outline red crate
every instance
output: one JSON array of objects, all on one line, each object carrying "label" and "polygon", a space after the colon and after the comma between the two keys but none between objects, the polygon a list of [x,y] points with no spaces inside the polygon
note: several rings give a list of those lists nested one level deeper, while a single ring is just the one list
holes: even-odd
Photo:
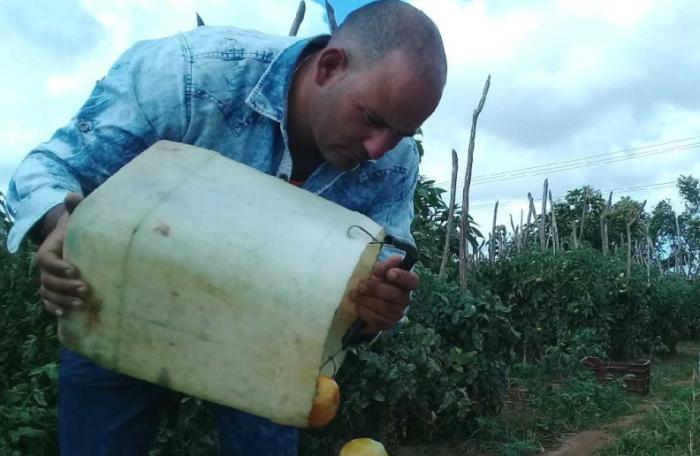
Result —
[{"label": "red crate", "polygon": [[584,366],[593,370],[599,382],[605,384],[622,378],[623,385],[626,391],[632,392],[644,395],[649,394],[650,382],[650,374],[651,364],[649,360],[642,360],[635,363],[625,363],[604,361],[596,357],[588,356],[581,361]]}]

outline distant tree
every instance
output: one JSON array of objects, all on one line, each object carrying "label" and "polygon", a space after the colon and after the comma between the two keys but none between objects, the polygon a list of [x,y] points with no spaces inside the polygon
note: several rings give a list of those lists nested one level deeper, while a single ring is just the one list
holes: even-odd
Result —
[{"label": "distant tree", "polygon": [[700,184],[699,180],[691,175],[685,176],[681,175],[678,180],[678,189],[683,201],[685,210],[679,217],[679,223],[682,243],[679,247],[684,255],[689,268],[689,274],[697,276],[700,272],[700,266],[698,263],[698,255],[700,252]]}]

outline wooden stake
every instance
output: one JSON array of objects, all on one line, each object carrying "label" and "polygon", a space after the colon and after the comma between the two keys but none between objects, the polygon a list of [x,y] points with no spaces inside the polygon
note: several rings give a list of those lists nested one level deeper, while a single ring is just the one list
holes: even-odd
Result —
[{"label": "wooden stake", "polygon": [[555,252],[560,249],[560,244],[558,228],[556,218],[556,213],[555,204],[554,204],[551,191],[549,190],[548,195],[550,203],[552,216],[553,241],[554,250]]},{"label": "wooden stake", "polygon": [[664,274],[663,266],[662,263],[661,259],[660,254],[656,248],[654,248],[653,253],[654,251],[654,256],[656,260],[656,262],[658,266],[660,276],[663,276]]},{"label": "wooden stake", "polygon": [[640,207],[636,212],[631,220],[626,224],[627,244],[627,281],[630,281],[631,272],[632,254],[631,256],[632,246],[631,231],[631,227],[636,221],[642,212],[646,204],[646,199]]},{"label": "wooden stake", "polygon": [[524,213],[522,209],[521,210],[520,219],[520,223],[519,228],[520,226],[518,244],[518,248],[521,249],[523,245],[524,229],[523,221]]},{"label": "wooden stake", "polygon": [[528,196],[529,207],[527,221],[526,226],[529,227],[531,223],[531,220],[534,214],[535,219],[537,218],[536,217],[533,199],[531,193],[528,192],[527,196]]},{"label": "wooden stake", "polygon": [[[676,249],[674,253],[674,269],[677,275],[678,274],[680,262],[679,261],[679,257],[681,250],[681,242],[680,231],[679,216],[674,217],[675,221],[676,231]],[[680,270],[682,276],[685,271],[682,266]],[[681,258],[682,260],[682,255]]]},{"label": "wooden stake", "polygon": [[452,234],[452,227],[455,209],[456,187],[458,168],[458,159],[456,151],[452,148],[452,170],[450,192],[450,200],[448,210],[448,217],[442,258],[438,276],[441,279],[444,275],[449,256],[450,239]]},{"label": "wooden stake", "polygon": [[496,202],[494,209],[493,221],[492,228],[491,236],[489,246],[489,261],[495,261],[496,251],[495,245],[496,241],[496,231],[497,215],[498,211],[499,201]]},{"label": "wooden stake", "polygon": [[647,257],[646,255],[647,263],[646,261],[647,277],[647,282],[650,286],[651,282],[651,273],[650,271],[652,259],[652,243],[651,238],[649,232],[649,227],[650,223],[646,222],[644,225],[646,238],[647,247],[646,251]]},{"label": "wooden stake", "polygon": [[527,196],[528,196],[529,203],[528,224],[527,222],[528,231],[528,235],[526,239],[525,240],[525,244],[527,247],[529,240],[529,235],[531,231],[531,229],[530,218],[532,214],[532,221],[533,225],[536,221],[537,216],[533,198],[531,194],[531,193],[528,192]]},{"label": "wooden stake", "polygon": [[584,233],[585,219],[586,212],[588,201],[588,189],[586,189],[584,193],[584,198],[582,210],[580,229],[580,233],[577,240],[582,241],[584,237]]},{"label": "wooden stake", "polygon": [[298,7],[295,18],[290,29],[289,36],[296,36],[303,20],[304,19],[306,6],[304,0],[301,0]]},{"label": "wooden stake", "polygon": [[544,179],[543,190],[542,207],[540,223],[540,244],[542,252],[546,249],[545,241],[546,237],[545,229],[546,231],[546,209],[547,205],[548,185],[548,179]]},{"label": "wooden stake", "polygon": [[572,220],[571,223],[572,230],[571,234],[572,246],[573,249],[578,249],[579,243],[578,245],[577,232],[577,225],[575,220]]},{"label": "wooden stake", "polygon": [[519,233],[518,229],[515,225],[513,220],[512,213],[509,213],[511,227],[513,232],[513,242],[516,246],[516,250],[520,250],[518,243],[518,233]]},{"label": "wooden stake", "polygon": [[609,210],[611,209],[612,199],[613,192],[611,191],[609,195],[608,201],[606,205],[601,213],[600,226],[601,224],[601,245],[602,251],[604,256],[607,256],[609,250],[608,227],[608,221],[607,219]]},{"label": "wooden stake", "polygon": [[335,33],[338,27],[333,7],[332,6],[328,0],[325,0],[325,7],[327,15],[327,17],[331,34]]},{"label": "wooden stake", "polygon": [[471,182],[476,129],[478,118],[484,106],[486,98],[490,85],[491,78],[489,74],[485,83],[480,101],[473,113],[471,130],[468,150],[468,154],[463,191],[462,212],[460,231],[460,288],[466,288],[467,284],[467,266],[466,262],[467,254],[467,235],[469,232],[469,224],[468,220],[469,210],[469,191]]}]

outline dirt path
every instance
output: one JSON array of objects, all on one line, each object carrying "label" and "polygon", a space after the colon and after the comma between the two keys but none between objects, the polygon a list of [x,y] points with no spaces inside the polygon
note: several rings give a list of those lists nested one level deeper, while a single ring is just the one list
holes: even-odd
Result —
[{"label": "dirt path", "polygon": [[629,428],[642,419],[651,407],[648,403],[641,407],[640,413],[622,417],[613,422],[598,429],[586,430],[565,436],[562,443],[559,447],[544,453],[544,456],[590,456],[613,443],[617,440],[616,431],[620,431]]},{"label": "dirt path", "polygon": [[606,447],[615,441],[615,436],[605,431],[599,430],[586,430],[566,437],[563,444],[559,448],[544,453],[545,456],[588,456]]},{"label": "dirt path", "polygon": [[392,456],[462,456],[463,454],[456,449],[444,446],[428,445],[417,445],[419,446],[404,447],[400,448],[396,453],[392,453]]},{"label": "dirt path", "polygon": [[[644,404],[640,412],[636,414],[622,417],[611,423],[597,429],[587,430],[563,436],[561,444],[557,448],[544,452],[542,456],[592,456],[598,451],[617,441],[617,433],[632,426],[643,418],[652,405]],[[394,456],[492,456],[485,453],[472,453],[446,446],[428,445],[420,445],[422,446],[402,447],[396,452]]]},{"label": "dirt path", "polygon": [[[633,426],[647,415],[661,400],[653,397],[646,400],[640,406],[636,414],[621,417],[611,423],[596,428],[562,436],[560,443],[557,447],[539,453],[544,456],[592,456],[597,452],[617,441],[621,432]],[[494,456],[496,453],[487,453],[456,448],[452,446],[442,445],[422,445],[401,448],[391,456]],[[684,364],[690,359],[694,364],[700,349],[700,343],[693,342],[678,343],[676,355],[662,362],[667,365]],[[672,382],[673,385],[690,385],[691,380],[683,379]]]}]

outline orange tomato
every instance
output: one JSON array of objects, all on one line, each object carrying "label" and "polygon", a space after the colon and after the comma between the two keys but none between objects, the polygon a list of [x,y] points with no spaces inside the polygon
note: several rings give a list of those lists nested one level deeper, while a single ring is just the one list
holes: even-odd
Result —
[{"label": "orange tomato", "polygon": [[388,455],[384,447],[381,443],[369,438],[359,438],[350,441],[343,446],[338,456],[388,456]]},{"label": "orange tomato", "polygon": [[317,381],[316,392],[313,402],[309,418],[309,426],[314,427],[322,427],[331,422],[336,415],[338,410],[340,399],[340,393],[338,384],[333,378],[325,375],[320,375]]}]

